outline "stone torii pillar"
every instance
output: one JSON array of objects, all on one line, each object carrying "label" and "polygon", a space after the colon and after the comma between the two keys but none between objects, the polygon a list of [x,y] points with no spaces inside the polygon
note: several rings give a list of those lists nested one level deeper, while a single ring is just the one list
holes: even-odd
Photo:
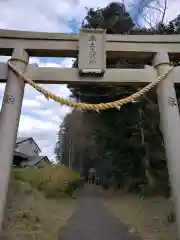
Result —
[{"label": "stone torii pillar", "polygon": [[[8,189],[8,185],[10,177],[10,173],[13,159],[15,145],[16,143],[17,134],[19,123],[24,92],[24,88],[25,84],[23,80],[20,80],[18,76],[11,70],[9,69],[8,73],[8,78],[5,89],[2,106],[1,110],[0,125],[0,234],[1,236],[2,224],[4,217],[4,209],[6,202],[6,198]],[[26,70],[27,65],[29,58],[28,54],[25,50],[19,47],[14,50],[12,56],[13,60],[12,61],[16,67],[23,72]],[[18,59],[23,60],[19,61]]]},{"label": "stone torii pillar", "polygon": [[[164,138],[165,151],[166,153],[168,164],[170,179],[171,183],[172,193],[173,200],[175,204],[176,216],[178,235],[180,238],[180,118],[175,89],[174,87],[173,70],[168,76],[158,84],[157,89],[157,93],[158,101],[160,116],[160,123]],[[169,58],[168,53],[164,52],[160,52],[155,55],[154,60],[154,65],[157,69],[158,76],[160,76],[170,69]],[[157,65],[162,62],[167,62],[167,64]]]}]

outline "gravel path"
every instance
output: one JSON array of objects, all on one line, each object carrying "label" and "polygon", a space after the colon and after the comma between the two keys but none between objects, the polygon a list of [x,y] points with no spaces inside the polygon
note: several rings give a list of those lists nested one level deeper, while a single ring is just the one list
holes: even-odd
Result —
[{"label": "gravel path", "polygon": [[59,240],[140,240],[139,238],[132,235],[125,226],[118,221],[115,217],[103,204],[103,200],[101,199],[101,195],[99,190],[97,186],[91,185],[85,185],[84,189],[78,198],[77,203],[77,211],[69,221],[68,226],[63,229],[61,229],[60,234]]}]

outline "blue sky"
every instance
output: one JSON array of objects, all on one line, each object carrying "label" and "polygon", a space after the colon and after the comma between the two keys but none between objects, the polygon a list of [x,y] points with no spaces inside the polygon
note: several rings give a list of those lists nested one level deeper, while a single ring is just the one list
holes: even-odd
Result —
[{"label": "blue sky", "polygon": [[[85,7],[104,7],[111,1],[107,0],[99,0],[98,2],[95,0],[50,0],[52,1],[36,0],[27,1],[21,0],[8,0],[4,1],[0,1],[0,7],[1,11],[0,18],[0,28],[4,29],[50,32],[78,32],[78,27],[86,14]],[[53,101],[47,101],[44,97],[29,86],[26,85],[21,117],[19,127],[18,135],[25,137],[33,137],[41,149],[43,155],[46,155],[52,159],[54,159],[54,149],[56,141],[56,138],[59,126],[66,114],[73,110],[65,106],[61,106]],[[30,63],[37,62],[39,67],[71,67],[73,59],[67,58],[66,59],[60,58],[36,58],[30,58]],[[68,98],[70,94],[70,92],[66,85],[45,85],[44,87],[58,95]],[[180,4],[180,0],[169,0],[169,7],[167,13],[166,20],[170,20],[176,16],[180,10],[176,7]],[[0,105],[2,100],[5,85],[0,83]],[[127,0],[126,2],[128,6],[138,0]],[[0,56],[0,61],[7,61],[8,57]],[[160,0],[162,4],[164,0]]]},{"label": "blue sky", "polygon": [[[40,60],[40,62],[49,63],[62,63],[64,60],[64,58],[53,58],[41,57]],[[68,24],[70,27],[70,31],[73,33],[78,33],[79,31],[79,24],[75,22],[77,21],[75,20],[71,20],[73,21]]]}]

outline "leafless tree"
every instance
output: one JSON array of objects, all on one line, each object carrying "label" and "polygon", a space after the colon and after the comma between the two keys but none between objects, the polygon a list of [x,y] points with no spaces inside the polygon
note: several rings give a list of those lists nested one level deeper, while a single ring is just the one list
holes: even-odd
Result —
[{"label": "leafless tree", "polygon": [[172,2],[173,1],[163,0],[154,0],[154,1],[144,9],[142,16],[141,14],[142,19],[147,27],[152,28],[156,25],[160,23],[164,23],[166,15],[168,8]]}]

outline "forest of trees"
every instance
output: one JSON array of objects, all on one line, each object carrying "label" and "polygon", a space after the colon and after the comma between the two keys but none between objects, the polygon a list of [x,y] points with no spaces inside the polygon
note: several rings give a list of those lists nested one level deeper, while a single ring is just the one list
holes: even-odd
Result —
[{"label": "forest of trees", "polygon": [[[69,114],[65,118],[59,129],[58,139],[55,150],[58,162],[61,162],[85,174],[91,166],[96,168],[100,178],[100,182],[104,188],[112,187],[114,189],[127,186],[129,190],[144,191],[144,195],[153,192],[160,192],[165,195],[169,195],[169,180],[166,160],[162,136],[159,126],[159,113],[154,89],[151,93],[144,96],[135,103],[130,103],[118,109],[112,109],[100,112],[92,111],[82,111],[74,110]],[[163,20],[166,11],[162,12],[162,17],[160,22],[154,23],[145,28],[136,25],[132,20],[124,5],[124,4],[111,3],[106,8],[92,9],[88,9],[86,17],[82,24],[82,28],[102,28],[106,29],[108,34],[180,34],[180,15],[175,17],[173,21],[165,24]],[[94,103],[99,103],[117,100],[121,98],[137,91],[138,86],[114,86],[107,84],[102,86],[85,84],[79,85],[69,85],[73,98],[79,101]],[[107,59],[107,68],[144,68],[143,64],[134,60],[120,59]],[[77,67],[78,58],[76,60],[73,67]],[[179,91],[177,86],[177,97]],[[177,65],[179,62],[173,62]]]}]

